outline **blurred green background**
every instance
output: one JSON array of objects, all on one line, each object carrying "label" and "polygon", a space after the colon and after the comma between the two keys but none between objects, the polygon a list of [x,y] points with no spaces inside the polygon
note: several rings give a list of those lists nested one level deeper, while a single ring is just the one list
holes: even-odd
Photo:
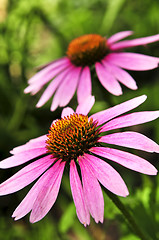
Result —
[{"label": "blurred green background", "polygon": [[[52,120],[60,117],[61,109],[57,109],[54,113],[49,111],[51,100],[41,109],[36,109],[35,106],[41,94],[41,92],[35,96],[24,95],[23,90],[27,85],[27,81],[36,71],[36,67],[65,55],[68,43],[74,38],[86,33],[97,33],[108,37],[119,31],[130,30],[134,31],[134,38],[147,36],[159,33],[159,0],[135,0],[131,1],[127,0],[83,0],[79,1],[69,0],[0,0],[0,159],[10,156],[9,152],[13,147],[23,144],[30,139],[41,135],[47,132]],[[26,240],[30,239],[41,240],[92,240],[134,240],[139,239],[133,232],[118,209],[104,193],[105,203],[105,220],[103,224],[96,224],[92,219],[90,225],[86,228],[78,221],[69,186],[68,172],[63,178],[62,184],[58,198],[54,206],[47,216],[39,222],[34,224],[29,224],[29,216],[24,217],[23,219],[16,222],[11,218],[12,213],[28,191],[29,187],[11,195],[0,197],[0,240]],[[152,177],[139,174],[119,166],[116,164],[112,164],[120,173],[127,184],[130,194],[127,198],[120,198],[125,205],[135,217],[141,229],[145,232],[149,239],[155,240],[159,239],[159,176]],[[137,110],[155,110],[159,109],[159,69],[145,72],[130,72],[135,79],[139,88],[136,92],[123,87],[124,94],[119,97],[112,96],[96,82],[96,86],[93,86],[93,93],[96,97],[96,102],[91,111],[92,113],[106,108],[110,106],[108,99],[111,100],[111,106],[137,96],[144,94],[148,95],[148,100]],[[131,128],[143,133],[159,143],[159,119],[154,122]],[[159,57],[159,42],[144,46],[133,48],[131,51]],[[159,169],[159,156],[156,154],[147,154],[142,152],[136,151],[137,154],[147,159]],[[8,178],[20,168],[16,168],[5,170],[0,170],[0,180],[1,182]],[[75,108],[77,103],[75,97],[69,105]]]}]

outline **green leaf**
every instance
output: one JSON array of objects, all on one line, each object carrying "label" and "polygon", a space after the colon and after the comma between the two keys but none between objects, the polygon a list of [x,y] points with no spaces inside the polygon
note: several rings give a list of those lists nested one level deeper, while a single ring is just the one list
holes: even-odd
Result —
[{"label": "green leaf", "polygon": [[75,216],[76,214],[75,207],[74,203],[71,203],[67,208],[61,219],[59,223],[59,231],[62,233],[66,233],[69,228],[72,227],[72,226],[74,222]]}]

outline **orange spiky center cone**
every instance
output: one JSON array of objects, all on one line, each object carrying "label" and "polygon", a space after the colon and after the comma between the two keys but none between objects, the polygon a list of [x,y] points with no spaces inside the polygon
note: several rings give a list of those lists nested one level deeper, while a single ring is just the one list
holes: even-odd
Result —
[{"label": "orange spiky center cone", "polygon": [[77,66],[90,66],[97,62],[101,61],[108,53],[109,51],[106,38],[101,36],[97,34],[88,34],[79,37],[71,41],[69,45],[66,53],[68,57],[73,64]]},{"label": "orange spiky center cone", "polygon": [[87,116],[80,114],[74,113],[69,116],[68,116],[56,121],[50,128],[49,133],[47,136],[48,138],[46,141],[46,148],[48,149],[48,153],[51,153],[54,157],[58,159],[62,159],[64,161],[71,161],[69,160],[74,159],[76,160],[78,156],[82,156],[83,154],[88,152],[90,148],[96,145],[99,138],[99,129],[97,129],[97,122],[93,122],[93,118],[89,120]]}]

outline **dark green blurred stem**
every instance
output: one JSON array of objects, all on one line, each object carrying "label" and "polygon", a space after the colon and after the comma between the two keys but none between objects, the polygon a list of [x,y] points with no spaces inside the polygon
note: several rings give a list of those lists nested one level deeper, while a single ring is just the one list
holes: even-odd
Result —
[{"label": "dark green blurred stem", "polygon": [[156,228],[154,232],[154,234],[157,240],[157,238],[156,234],[157,236],[158,226],[156,217],[156,213],[157,199],[157,191],[159,184],[157,181],[158,181],[157,178],[154,178],[152,183],[153,183],[151,187],[151,191],[150,195],[149,204],[151,211],[151,215],[154,222],[155,223],[154,226]]},{"label": "dark green blurred stem", "polygon": [[8,124],[8,130],[11,131],[17,131],[15,130],[19,129],[20,126],[24,118],[24,117],[26,110],[26,102],[23,96],[22,96],[18,98],[17,99],[14,110],[12,117],[9,123]]},{"label": "dark green blurred stem", "polygon": [[118,14],[122,7],[125,1],[126,0],[109,0],[106,6],[106,11],[104,15],[103,13],[103,18],[100,29],[100,32],[103,32],[105,35],[108,31],[109,32],[113,25],[118,15]]},{"label": "dark green blurred stem", "polygon": [[113,194],[104,188],[103,189],[109,198],[111,199],[118,209],[119,209],[126,219],[129,225],[139,238],[143,240],[150,240],[150,238],[141,230],[139,225],[136,221],[134,217],[124,205],[117,196]]}]

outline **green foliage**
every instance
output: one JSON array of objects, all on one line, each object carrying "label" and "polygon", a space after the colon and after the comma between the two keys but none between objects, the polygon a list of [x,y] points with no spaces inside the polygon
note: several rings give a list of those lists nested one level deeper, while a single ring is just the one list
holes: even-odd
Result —
[{"label": "green foliage", "polygon": [[73,227],[74,222],[76,213],[75,208],[75,207],[74,203],[71,203],[67,208],[64,213],[60,220],[59,225],[59,229],[61,233],[65,233],[70,229],[68,228]]}]

